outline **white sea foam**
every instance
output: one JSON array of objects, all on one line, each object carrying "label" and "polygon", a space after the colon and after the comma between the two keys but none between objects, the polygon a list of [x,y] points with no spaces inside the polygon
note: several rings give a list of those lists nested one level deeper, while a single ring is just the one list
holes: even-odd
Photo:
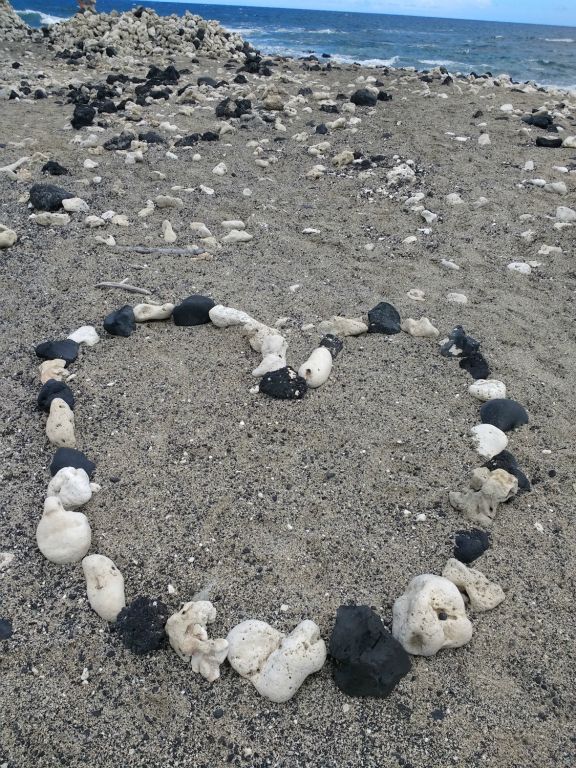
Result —
[{"label": "white sea foam", "polygon": [[400,56],[394,56],[388,59],[375,58],[367,59],[363,59],[359,57],[354,57],[346,55],[332,54],[332,59],[345,63],[359,63],[363,66],[372,68],[383,67],[394,67],[399,60]]},{"label": "white sea foam", "polygon": [[24,10],[17,10],[16,13],[26,20],[25,17],[28,16],[34,16],[38,17],[38,21],[43,25],[51,25],[62,22],[68,20],[63,17],[59,17],[44,13],[40,11],[29,9]]},{"label": "white sea foam", "polygon": [[429,59],[423,60],[421,59],[417,62],[429,66],[452,66],[457,65],[460,63],[450,60],[435,60]]},{"label": "white sea foam", "polygon": [[546,38],[543,40],[547,42],[566,43],[572,43],[576,42],[576,40],[571,38]]}]

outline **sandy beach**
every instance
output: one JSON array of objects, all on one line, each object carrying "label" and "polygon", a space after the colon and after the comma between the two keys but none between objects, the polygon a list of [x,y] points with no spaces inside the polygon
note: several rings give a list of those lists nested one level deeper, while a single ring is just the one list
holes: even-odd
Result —
[{"label": "sandy beach", "polygon": [[[445,768],[462,765],[492,768],[567,768],[576,762],[574,716],[575,432],[574,225],[559,227],[558,206],[575,208],[576,148],[536,146],[544,132],[521,118],[545,106],[563,138],[576,134],[576,98],[494,78],[449,78],[434,70],[425,83],[417,72],[271,58],[272,76],[245,73],[246,83],[234,83],[241,62],[207,56],[155,56],[69,64],[41,41],[0,45],[0,167],[29,156],[15,174],[0,173],[0,223],[17,232],[17,243],[0,252],[2,387],[0,423],[2,552],[13,556],[0,569],[0,618],[10,619],[14,634],[0,644],[0,767],[101,766],[344,768]],[[470,613],[475,635],[466,646],[412,659],[412,670],[387,699],[348,698],[333,684],[330,661],[285,704],[270,703],[226,664],[212,685],[193,673],[168,646],[143,657],[133,655],[88,604],[81,566],[48,563],[34,541],[54,451],[44,435],[45,416],[35,408],[40,383],[34,345],[94,324],[102,338],[72,365],[77,444],[97,465],[96,480],[102,487],[85,508],[92,527],[92,551],[107,554],[124,574],[127,600],[142,595],[160,598],[172,612],[201,592],[219,612],[211,636],[223,637],[237,622],[256,617],[287,633],[303,619],[314,619],[328,642],[338,606],[352,602],[372,606],[390,629],[393,603],[416,574],[440,573],[452,553],[454,532],[469,526],[447,500],[449,491],[465,490],[479,460],[469,441],[480,403],[468,394],[471,376],[440,354],[437,341],[403,334],[348,337],[327,383],[294,403],[251,393],[258,357],[234,328],[176,327],[171,321],[140,324],[130,339],[111,336],[101,328],[105,315],[144,297],[94,285],[125,280],[151,292],[147,300],[176,303],[197,292],[281,329],[288,342],[288,362],[297,369],[320,340],[319,323],[337,314],[359,319],[380,301],[392,302],[403,318],[428,316],[443,338],[459,323],[480,342],[493,374],[530,413],[530,425],[510,434],[510,448],[533,488],[502,505],[491,527],[492,547],[474,565],[506,591],[506,601],[488,613]],[[169,95],[137,110],[98,114],[90,126],[73,130],[70,86],[106,84],[108,74],[145,78],[150,67],[173,63],[180,74]],[[71,214],[66,226],[39,226],[26,202],[35,182],[57,184],[87,202],[89,212]],[[176,236],[173,248],[203,245],[189,224],[202,221],[214,236],[200,260],[185,254],[137,253],[135,247],[167,248],[161,225],[168,219]],[[157,131],[165,143],[136,143],[143,159],[128,165],[127,152],[102,149],[104,142],[125,132]],[[226,97],[251,99],[253,120],[218,120],[214,108]],[[344,112],[354,90],[372,85],[392,98]],[[147,200],[177,195],[185,204],[138,217]],[[223,243],[228,219],[244,221],[250,242]],[[221,129],[232,126],[216,140],[176,147],[178,137]],[[408,184],[391,184],[389,172],[408,160],[415,176]],[[90,227],[84,220],[110,210],[129,222]],[[58,161],[70,174],[56,177],[40,172],[47,160]],[[336,167],[332,159],[348,149],[359,161]],[[345,124],[318,135],[315,127],[341,118]],[[203,75],[226,81],[216,89],[196,82]],[[127,82],[114,103],[133,97],[135,84]],[[419,192],[431,223],[409,199]],[[466,305],[447,300],[449,293],[465,294]],[[325,140],[330,145],[314,156],[308,149]],[[509,268],[512,262],[527,264],[529,275]],[[414,288],[424,291],[424,302],[406,295]],[[283,108],[265,109],[271,93]],[[306,175],[316,165],[325,166],[316,179]],[[177,93],[190,84],[188,104]],[[116,246],[96,241],[112,235]]]}]

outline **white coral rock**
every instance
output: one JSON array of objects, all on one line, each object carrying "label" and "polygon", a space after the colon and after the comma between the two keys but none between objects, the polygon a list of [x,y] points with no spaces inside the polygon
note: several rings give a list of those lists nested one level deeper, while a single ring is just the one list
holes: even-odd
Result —
[{"label": "white coral rock", "polygon": [[355,336],[367,333],[369,327],[360,319],[352,319],[339,316],[334,316],[328,320],[321,322],[318,327],[321,333],[335,335],[339,337]]},{"label": "white coral rock", "polygon": [[441,575],[448,579],[456,585],[460,591],[466,593],[472,610],[480,612],[490,610],[498,606],[505,598],[505,594],[501,586],[489,581],[485,575],[477,569],[469,568],[464,564],[452,557],[447,563]]},{"label": "white coral rock", "polygon": [[448,579],[430,574],[423,574],[412,579],[405,593],[394,602],[393,609],[393,622],[392,631],[394,636],[402,645],[407,652],[415,655],[432,656],[443,648],[453,648],[462,646],[472,638],[472,626],[466,614],[464,600],[457,587]]},{"label": "white coral rock", "polygon": [[324,384],[328,379],[332,369],[333,361],[332,355],[326,347],[319,347],[314,349],[310,356],[299,368],[298,373],[301,377],[305,379],[310,388],[317,388]]},{"label": "white coral rock", "polygon": [[76,445],[74,426],[74,414],[71,408],[63,399],[57,397],[52,400],[46,424],[46,435],[51,444],[60,447],[74,448]]},{"label": "white coral rock", "polygon": [[504,432],[491,424],[480,424],[472,427],[471,432],[475,448],[478,454],[482,457],[489,460],[507,448],[508,438]]},{"label": "white coral rock", "polygon": [[140,323],[155,320],[165,320],[171,317],[175,305],[171,303],[166,303],[162,305],[156,305],[144,303],[141,303],[134,306],[133,310],[136,322]]},{"label": "white coral rock", "polygon": [[252,317],[245,312],[234,308],[221,305],[215,305],[209,312],[209,316],[212,323],[219,328],[225,328],[235,326],[244,325],[255,322]]},{"label": "white coral rock", "polygon": [[232,629],[227,637],[229,645],[228,658],[231,665],[240,675],[249,679],[261,695],[277,703],[282,703],[293,697],[309,675],[320,670],[326,660],[326,647],[321,637],[319,628],[314,622],[307,620],[303,621],[288,635],[284,635],[264,622],[255,620],[246,620]]},{"label": "white coral rock", "polygon": [[89,347],[96,345],[99,342],[100,338],[94,326],[86,325],[79,328],[68,336],[68,338],[80,344],[82,343]]},{"label": "white coral rock", "polygon": [[492,523],[497,511],[499,504],[505,502],[516,494],[518,490],[518,479],[503,469],[496,469],[492,471],[485,467],[474,469],[470,483],[471,489],[464,493],[456,492],[450,492],[449,497],[450,503],[453,508],[463,513],[466,518],[472,522],[487,527]]},{"label": "white coral rock", "polygon": [[181,659],[190,663],[194,672],[199,673],[211,683],[220,677],[220,667],[228,653],[228,640],[220,638],[212,640],[208,638],[207,625],[215,621],[216,615],[216,610],[210,601],[192,601],[185,604],[180,611],[170,616],[166,624],[166,631],[171,645]]},{"label": "white coral rock", "polygon": [[43,516],[37,526],[36,535],[37,544],[44,557],[52,562],[60,564],[77,562],[85,556],[91,545],[91,529],[87,518],[83,513],[65,510],[62,503],[58,497],[51,496],[45,499]]},{"label": "white coral rock", "polygon": [[52,379],[59,381],[63,380],[67,377],[68,373],[66,369],[66,361],[63,359],[56,358],[51,360],[47,360],[40,364],[39,368],[40,374],[40,379],[43,384]]},{"label": "white coral rock", "polygon": [[470,394],[479,400],[484,401],[488,401],[494,399],[506,399],[506,386],[503,382],[496,379],[479,379],[470,384],[468,390]]},{"label": "white coral rock", "polygon": [[121,573],[110,558],[99,554],[94,554],[83,558],[82,565],[86,581],[88,601],[91,607],[99,616],[109,622],[114,622],[120,612],[126,605],[125,598],[124,579]]},{"label": "white coral rock", "polygon": [[279,334],[272,334],[270,335],[265,335],[262,340],[261,347],[262,360],[258,367],[252,371],[252,376],[259,377],[263,376],[267,373],[278,370],[286,366],[287,340]]},{"label": "white coral rock", "polygon": [[65,509],[74,509],[82,506],[88,502],[91,498],[92,494],[100,490],[100,486],[95,483],[91,483],[88,475],[84,469],[71,467],[63,467],[54,476],[49,483],[47,491],[47,497],[53,496],[58,497]]},{"label": "white coral rock", "polygon": [[422,317],[421,319],[417,320],[410,318],[405,319],[401,323],[401,329],[407,333],[414,337],[435,338],[439,335],[438,329],[433,326],[430,320],[426,317]]}]

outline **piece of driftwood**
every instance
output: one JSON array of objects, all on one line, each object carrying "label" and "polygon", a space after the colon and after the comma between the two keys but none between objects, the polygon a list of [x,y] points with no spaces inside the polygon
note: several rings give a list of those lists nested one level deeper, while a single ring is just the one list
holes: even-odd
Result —
[{"label": "piece of driftwood", "polygon": [[200,247],[186,248],[149,247],[143,246],[132,246],[116,245],[115,248],[124,251],[131,251],[140,254],[155,254],[178,255],[187,255],[198,256],[206,253],[205,249]]},{"label": "piece of driftwood", "polygon": [[129,292],[141,294],[146,295],[151,295],[151,291],[147,289],[131,285],[126,282],[129,279],[127,278],[120,282],[115,282],[103,281],[96,284],[95,287],[102,288],[108,288],[121,289],[125,290]]}]

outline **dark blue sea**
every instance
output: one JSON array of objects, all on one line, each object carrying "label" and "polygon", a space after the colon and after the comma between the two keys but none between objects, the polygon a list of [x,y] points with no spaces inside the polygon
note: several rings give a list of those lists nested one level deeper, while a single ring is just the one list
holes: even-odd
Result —
[{"label": "dark blue sea", "polygon": [[[443,64],[452,72],[490,71],[494,74],[506,73],[521,81],[533,80],[543,85],[557,85],[576,89],[576,27],[567,27],[425,18],[406,16],[227,6],[163,2],[134,3],[123,0],[99,0],[97,7],[99,11],[126,10],[141,4],[154,8],[160,15],[183,14],[187,9],[209,19],[217,19],[225,27],[238,32],[263,52],[295,56],[328,53],[345,62],[360,62],[366,65],[412,66],[422,70]],[[71,16],[77,10],[75,0],[15,0],[14,7],[31,26],[50,24]]]}]

